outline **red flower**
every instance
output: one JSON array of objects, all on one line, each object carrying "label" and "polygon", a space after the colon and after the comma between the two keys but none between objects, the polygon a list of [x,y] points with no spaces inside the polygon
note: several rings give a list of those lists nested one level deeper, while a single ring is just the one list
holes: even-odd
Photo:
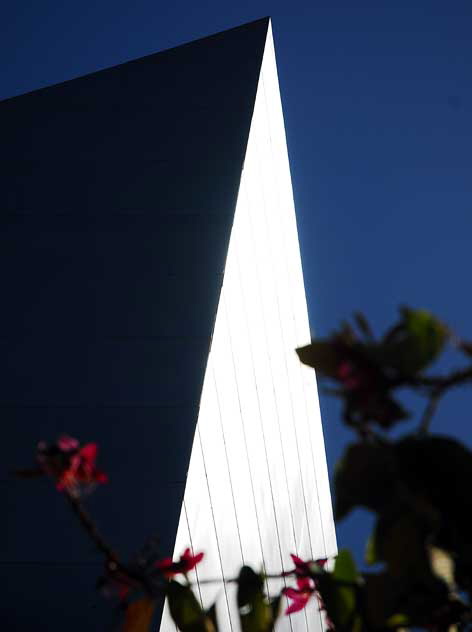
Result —
[{"label": "red flower", "polygon": [[37,459],[43,471],[57,480],[56,486],[59,491],[66,490],[71,493],[78,494],[81,486],[92,486],[93,484],[106,482],[108,479],[105,473],[97,469],[95,463],[98,450],[97,444],[90,443],[80,447],[78,439],[63,435],[53,445],[48,445],[44,442],[38,443]]},{"label": "red flower", "polygon": [[283,573],[284,576],[294,574],[299,577],[311,577],[319,573],[321,568],[322,570],[327,562],[327,558],[320,558],[320,559],[304,561],[299,557],[291,553],[291,558],[295,565],[295,569],[294,570]]},{"label": "red flower", "polygon": [[76,451],[79,447],[79,441],[71,436],[63,435],[57,440],[56,445],[60,451],[65,452]]},{"label": "red flower", "polygon": [[313,593],[315,592],[315,586],[313,581],[308,578],[299,578],[296,579],[298,588],[288,587],[283,589],[282,593],[292,600],[292,602],[285,611],[285,614],[290,614],[301,610],[305,607]]},{"label": "red flower", "polygon": [[182,554],[177,562],[173,562],[171,557],[156,562],[156,566],[167,578],[171,578],[180,573],[186,574],[195,568],[198,563],[203,559],[205,553],[201,552],[195,555],[192,555],[190,548],[186,548],[183,554]]},{"label": "red flower", "polygon": [[68,468],[64,470],[58,480],[56,487],[61,491],[65,489],[71,490],[82,484],[105,483],[108,479],[106,474],[96,468],[95,463],[98,451],[98,446],[94,443],[90,443],[85,445],[72,455],[70,459],[70,464]]},{"label": "red flower", "polygon": [[337,377],[342,384],[346,390],[350,391],[358,389],[363,383],[362,377],[356,369],[356,367],[348,361],[344,361],[337,367]]}]

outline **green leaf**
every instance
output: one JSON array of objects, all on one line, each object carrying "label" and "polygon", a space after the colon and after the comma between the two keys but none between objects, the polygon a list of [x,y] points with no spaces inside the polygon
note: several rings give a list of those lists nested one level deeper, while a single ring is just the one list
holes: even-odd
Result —
[{"label": "green leaf", "polygon": [[384,352],[383,361],[405,375],[412,375],[424,369],[434,361],[442,351],[449,334],[448,330],[442,323],[426,310],[418,309],[402,308],[402,320],[385,336],[383,346]]},{"label": "green leaf", "polygon": [[350,552],[346,549],[341,549],[336,557],[332,575],[335,580],[346,582],[356,582],[358,578],[358,574],[354,560]]},{"label": "green leaf", "polygon": [[126,609],[125,614],[125,619],[123,627],[123,632],[151,632],[151,625],[156,605],[156,601],[149,597],[143,597],[129,604]]},{"label": "green leaf", "polygon": [[374,531],[368,538],[366,543],[365,552],[364,556],[366,564],[370,566],[375,564],[379,561],[377,556],[376,545],[376,537]]},{"label": "green leaf", "polygon": [[189,585],[183,585],[173,580],[168,583],[167,590],[167,595],[170,613],[172,618],[179,629],[183,632],[215,632],[215,627],[211,617],[206,614],[201,607],[199,602],[191,589]]},{"label": "green leaf", "polygon": [[341,550],[336,558],[333,573],[325,573],[318,578],[318,588],[329,617],[333,623],[336,630],[341,631],[346,630],[360,632],[363,628],[362,618],[357,611],[357,594],[359,578],[354,561],[349,551]]},{"label": "green leaf", "polygon": [[362,506],[374,511],[378,511],[387,503],[394,492],[396,481],[396,468],[393,449],[391,445],[385,442],[376,444],[358,443],[349,445],[341,461],[336,465],[334,477],[335,499],[334,511],[336,520],[342,519],[355,507]]},{"label": "green leaf", "polygon": [[271,632],[274,627],[275,621],[278,615],[280,598],[269,602],[264,592],[264,580],[262,575],[255,573],[249,566],[243,566],[238,577],[238,582],[237,601],[242,632]]},{"label": "green leaf", "polygon": [[389,617],[386,623],[387,627],[394,628],[404,627],[408,627],[410,619],[407,615],[398,613]]},{"label": "green leaf", "polygon": [[315,369],[315,370],[328,377],[336,377],[339,363],[342,359],[336,346],[327,341],[314,341],[309,345],[296,349],[299,358],[302,363]]}]

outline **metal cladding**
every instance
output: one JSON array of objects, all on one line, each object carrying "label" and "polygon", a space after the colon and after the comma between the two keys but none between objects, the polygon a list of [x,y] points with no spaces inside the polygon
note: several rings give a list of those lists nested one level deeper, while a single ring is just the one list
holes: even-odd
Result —
[{"label": "metal cladding", "polygon": [[[0,247],[3,298],[0,402],[7,435],[2,499],[7,513],[2,525],[0,563],[4,629],[64,630],[103,629],[112,622],[111,606],[94,587],[103,563],[50,481],[13,480],[8,472],[30,464],[38,440],[53,440],[63,432],[100,445],[100,466],[108,472],[110,482],[85,501],[105,537],[126,558],[157,534],[163,557],[191,545],[207,554],[199,569],[199,579],[234,576],[243,561],[274,572],[289,568],[290,551],[309,558],[333,554],[336,548],[323,441],[314,376],[299,365],[293,348],[310,339],[283,123],[269,20],[264,19],[186,45],[1,102],[2,204]],[[237,628],[234,610],[226,605],[224,586],[201,584],[198,591],[207,606],[219,593],[218,611],[228,630]],[[316,629],[320,624],[314,603],[309,618],[300,613],[282,621],[279,629]],[[173,630],[165,609],[160,630]]]}]

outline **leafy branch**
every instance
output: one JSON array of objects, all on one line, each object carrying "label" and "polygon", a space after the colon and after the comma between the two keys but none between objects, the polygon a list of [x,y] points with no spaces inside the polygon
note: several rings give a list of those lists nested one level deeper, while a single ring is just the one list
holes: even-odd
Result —
[{"label": "leafy branch", "polygon": [[[430,434],[430,427],[440,401],[449,390],[472,382],[472,365],[459,368],[446,375],[426,373],[450,343],[470,361],[472,344],[460,340],[442,323],[425,310],[400,309],[400,319],[381,337],[376,339],[365,316],[355,313],[353,326],[345,323],[328,338],[317,340],[297,351],[302,362],[316,369],[321,379],[336,383],[329,392],[343,401],[343,422],[355,431],[356,440],[347,446],[334,475],[335,517],[339,522],[358,506],[375,513],[375,526],[366,546],[366,565],[380,565],[378,572],[358,571],[349,551],[341,550],[331,565],[326,559],[303,560],[292,553],[293,568],[287,572],[263,574],[243,565],[237,578],[198,580],[199,585],[222,582],[237,584],[236,604],[242,632],[272,632],[281,613],[282,597],[289,602],[284,614],[291,615],[301,610],[314,598],[323,612],[327,629],[339,632],[383,632],[411,628],[442,632],[472,628],[472,545],[467,517],[472,514],[472,498],[462,489],[472,478],[472,452],[457,440]],[[181,632],[218,632],[215,604],[203,608],[193,589],[195,584],[190,575],[205,555],[187,548],[177,560],[159,557],[154,545],[125,565],[100,532],[83,504],[83,496],[108,480],[106,474],[96,467],[97,444],[82,444],[65,434],[52,444],[39,443],[36,468],[17,472],[24,478],[50,475],[78,519],[79,523],[105,560],[105,575],[97,583],[102,592],[117,599],[123,613],[122,632],[147,632],[152,629],[157,606],[165,594],[172,618]],[[399,399],[400,389],[409,388],[427,399],[416,431],[393,441],[388,437],[388,431],[411,416]],[[275,597],[269,598],[265,591],[268,578],[290,581]]]}]

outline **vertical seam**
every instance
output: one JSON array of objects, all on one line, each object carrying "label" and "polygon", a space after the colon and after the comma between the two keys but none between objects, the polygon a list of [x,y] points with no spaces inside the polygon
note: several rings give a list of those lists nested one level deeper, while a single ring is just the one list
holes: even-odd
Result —
[{"label": "vertical seam", "polygon": [[210,504],[210,507],[215,534],[215,536],[223,581],[223,585],[228,613],[229,621],[231,630],[233,630],[230,607],[229,602],[226,585],[226,578],[225,578],[219,541],[215,518],[210,488],[205,459],[202,441],[199,427],[197,426],[197,430],[202,457],[203,464]]}]

